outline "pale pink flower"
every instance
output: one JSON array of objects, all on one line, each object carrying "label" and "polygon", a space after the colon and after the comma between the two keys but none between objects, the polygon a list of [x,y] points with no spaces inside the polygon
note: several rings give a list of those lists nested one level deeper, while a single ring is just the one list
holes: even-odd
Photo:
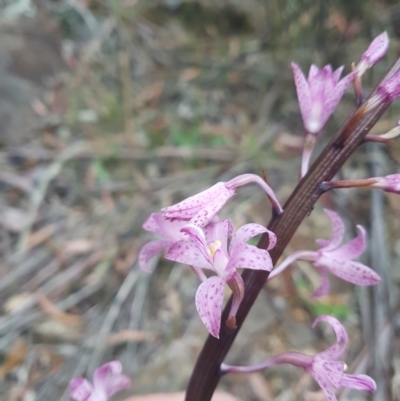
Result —
[{"label": "pale pink flower", "polygon": [[182,229],[193,241],[180,241],[171,246],[164,258],[213,271],[217,275],[208,278],[199,287],[196,294],[196,306],[202,321],[213,336],[219,338],[220,324],[224,289],[227,283],[233,291],[233,300],[230,313],[227,322],[234,323],[237,310],[243,297],[244,287],[243,280],[237,272],[237,268],[244,268],[269,271],[273,267],[268,251],[246,244],[249,239],[259,234],[268,233],[270,242],[269,250],[276,244],[276,236],[263,226],[256,224],[245,224],[233,235],[228,248],[228,237],[232,232],[232,225],[229,219],[207,226],[204,231],[199,227],[191,224]]},{"label": "pale pink flower", "polygon": [[189,223],[201,227],[205,227],[218,213],[229,199],[235,195],[237,188],[250,183],[255,183],[261,187],[266,193],[274,208],[280,213],[283,211],[274,193],[268,184],[259,176],[252,174],[244,174],[236,177],[227,182],[220,182],[207,189],[176,204],[162,209],[161,212],[166,218],[173,219],[185,220]]},{"label": "pale pink flower", "polygon": [[176,242],[188,237],[180,231],[188,222],[177,220],[173,220],[166,218],[160,213],[154,213],[143,223],[142,227],[146,230],[157,234],[162,238],[150,242],[143,246],[138,257],[139,265],[142,270],[149,273],[150,271],[147,266],[148,261],[157,254],[167,249]]},{"label": "pale pink flower", "polygon": [[327,271],[344,280],[354,284],[364,286],[373,285],[379,283],[380,279],[379,275],[370,268],[361,263],[352,260],[361,255],[366,246],[366,233],[364,228],[359,225],[357,227],[360,233],[357,237],[346,243],[340,246],[344,235],[344,225],[339,215],[333,211],[325,209],[332,223],[332,236],[331,240],[323,240],[321,239],[316,241],[320,248],[318,251],[301,250],[293,253],[276,268],[269,275],[268,280],[274,278],[296,260],[305,260],[309,261],[319,270],[322,280],[320,287],[314,292],[313,297],[319,297],[325,295],[329,292],[330,286],[329,280],[326,274]]},{"label": "pale pink flower", "polygon": [[304,125],[308,133],[314,134],[318,134],[334,111],[342,97],[346,89],[353,79],[356,73],[352,72],[339,81],[343,68],[342,66],[333,72],[330,64],[320,70],[314,65],[311,66],[307,80],[297,64],[292,63],[292,67],[300,109]]},{"label": "pale pink flower", "polygon": [[374,39],[371,43],[366,51],[362,55],[358,64],[356,68],[358,75],[360,76],[364,74],[366,70],[372,67],[376,64],[383,58],[387,51],[389,46],[389,39],[387,33],[383,32]]},{"label": "pale pink flower", "polygon": [[323,321],[329,323],[335,331],[337,340],[330,348],[315,355],[311,356],[296,352],[289,352],[280,354],[256,365],[250,366],[234,366],[222,364],[221,369],[222,373],[250,373],[260,371],[275,365],[286,363],[301,367],[314,378],[321,388],[329,401],[338,401],[334,393],[342,386],[358,390],[365,390],[374,392],[376,389],[376,383],[371,377],[361,374],[355,375],[345,374],[346,364],[338,359],[344,352],[347,347],[348,341],[348,336],[346,331],[342,324],[335,318],[331,316],[325,315],[317,318],[314,322],[313,327],[319,322]]},{"label": "pale pink flower", "polygon": [[111,361],[101,366],[95,370],[93,377],[93,383],[82,377],[73,378],[70,382],[70,397],[76,401],[108,401],[110,397],[118,392],[131,387],[131,380],[126,376],[122,374],[122,364],[118,361]]}]

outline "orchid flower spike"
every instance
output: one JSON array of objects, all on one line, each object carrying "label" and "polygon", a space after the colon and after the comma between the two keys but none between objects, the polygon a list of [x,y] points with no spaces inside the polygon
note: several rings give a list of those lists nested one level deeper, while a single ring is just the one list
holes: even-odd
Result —
[{"label": "orchid flower spike", "polygon": [[315,379],[323,391],[328,401],[337,401],[335,394],[335,390],[337,390],[342,386],[358,390],[365,390],[373,392],[376,390],[376,383],[372,378],[366,375],[359,374],[357,375],[345,374],[346,364],[338,359],[344,352],[347,347],[348,341],[348,336],[346,331],[342,324],[335,318],[331,316],[325,315],[317,318],[314,322],[313,327],[320,322],[326,322],[331,325],[336,334],[337,340],[331,347],[313,356],[306,355],[296,352],[290,352],[279,354],[259,364],[251,366],[235,366],[222,364],[221,369],[222,373],[250,373],[259,371],[278,364],[288,363],[296,366],[301,367]]},{"label": "orchid flower spike", "polygon": [[186,222],[177,220],[166,219],[161,213],[152,213],[142,226],[146,230],[157,234],[162,238],[157,240],[151,241],[142,247],[138,257],[139,265],[142,270],[148,273],[151,273],[147,265],[148,261],[157,254],[170,247],[176,242],[177,242],[188,237],[180,230],[185,226]]},{"label": "orchid flower spike", "polygon": [[224,205],[236,192],[237,188],[250,183],[258,184],[266,193],[273,206],[280,215],[283,211],[275,194],[267,183],[259,176],[252,174],[244,174],[236,177],[227,182],[219,182],[208,189],[184,200],[177,204],[161,209],[161,213],[168,219],[188,220],[188,223],[201,227],[205,227],[218,213]]},{"label": "orchid flower spike", "polygon": [[237,272],[237,268],[244,268],[270,271],[272,267],[272,262],[268,251],[246,244],[249,239],[259,234],[268,233],[269,237],[269,250],[276,244],[276,236],[266,228],[258,224],[245,224],[233,235],[228,248],[228,236],[233,233],[232,222],[228,219],[210,225],[204,230],[195,225],[191,224],[182,229],[191,239],[191,241],[179,241],[170,248],[165,258],[178,262],[196,266],[213,271],[216,275],[209,278],[200,285],[197,291],[195,300],[197,309],[201,319],[210,333],[215,337],[219,337],[224,288],[228,284],[233,292],[233,300],[226,326],[233,328],[237,325],[235,316],[244,294],[244,284],[242,278]]},{"label": "orchid flower spike", "polygon": [[389,45],[389,39],[387,33],[383,32],[374,39],[371,43],[366,51],[362,55],[356,69],[358,76],[362,76],[366,70],[372,67],[380,61],[385,55],[388,49]]},{"label": "orchid flower spike", "polygon": [[318,251],[313,251],[303,250],[295,252],[291,255],[272,271],[267,280],[269,280],[275,277],[296,260],[305,260],[309,261],[318,269],[322,279],[320,287],[314,292],[313,297],[319,297],[327,294],[330,289],[330,283],[325,271],[329,271],[334,275],[344,280],[354,284],[364,286],[373,285],[379,283],[380,279],[379,275],[370,268],[360,263],[352,260],[361,255],[366,246],[366,233],[364,228],[359,225],[357,227],[360,233],[357,237],[339,247],[344,235],[344,225],[342,220],[336,212],[324,208],[331,221],[332,225],[332,236],[331,240],[323,240],[321,239],[316,241],[320,248]]},{"label": "orchid flower spike", "polygon": [[118,392],[131,387],[131,380],[126,376],[122,374],[122,364],[118,361],[111,361],[101,366],[95,370],[93,377],[93,384],[83,377],[79,377],[75,378],[70,381],[70,398],[76,401],[108,401],[112,396]]},{"label": "orchid flower spike", "polygon": [[307,132],[305,140],[302,158],[301,178],[307,173],[310,159],[316,142],[316,137],[334,111],[348,86],[355,77],[356,72],[352,72],[339,81],[343,68],[342,66],[333,72],[330,64],[320,70],[314,65],[311,66],[307,80],[297,64],[291,63],[292,67],[299,104],[304,126]]}]

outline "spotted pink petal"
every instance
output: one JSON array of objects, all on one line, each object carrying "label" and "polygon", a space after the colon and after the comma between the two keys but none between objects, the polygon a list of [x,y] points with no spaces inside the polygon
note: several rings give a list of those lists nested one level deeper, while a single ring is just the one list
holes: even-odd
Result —
[{"label": "spotted pink petal", "polygon": [[333,74],[334,84],[335,85],[339,82],[340,78],[341,75],[344,67],[342,66],[338,68],[337,68]]},{"label": "spotted pink petal", "polygon": [[337,361],[327,360],[329,361],[324,361],[322,362],[322,366],[326,374],[326,375],[334,388],[338,389],[340,387],[343,375],[345,363],[341,361]]},{"label": "spotted pink petal", "polygon": [[95,370],[93,377],[93,383],[94,387],[97,391],[102,393],[109,397],[122,390],[130,388],[131,384],[130,379],[126,376],[122,374],[122,364],[118,361],[111,361],[101,366]]},{"label": "spotted pink petal", "polygon": [[197,246],[199,250],[207,260],[209,260],[211,264],[213,262],[211,261],[207,245],[207,240],[204,232],[201,228],[197,226],[192,224],[187,224],[181,231],[187,235],[193,243]]},{"label": "spotted pink petal", "polygon": [[145,272],[150,273],[151,272],[147,265],[150,259],[151,259],[157,254],[161,252],[165,249],[172,245],[172,241],[156,240],[148,243],[143,246],[139,253],[138,260],[140,268]]},{"label": "spotted pink petal", "polygon": [[358,225],[357,227],[360,232],[358,236],[353,239],[335,250],[329,251],[329,256],[336,259],[349,260],[354,259],[360,256],[364,252],[366,245],[366,231],[362,226]]},{"label": "spotted pink petal", "polygon": [[235,192],[227,189],[224,182],[219,182],[211,187],[174,205],[161,209],[161,211],[165,217],[172,218],[186,219],[190,219],[194,216],[207,204],[219,198],[224,198],[228,199],[233,196]]},{"label": "spotted pink petal", "polygon": [[247,242],[251,238],[259,234],[268,233],[269,237],[269,243],[268,250],[273,248],[276,244],[276,238],[275,234],[263,226],[255,223],[250,223],[252,224],[247,224],[238,229],[233,235],[230,246],[230,253],[239,245]]},{"label": "spotted pink petal", "polygon": [[335,318],[331,316],[327,315],[323,315],[314,320],[313,327],[315,327],[317,323],[322,322],[327,322],[334,330],[337,338],[335,343],[332,346],[318,354],[319,359],[334,360],[341,356],[345,350],[347,346],[348,342],[348,336],[346,331],[343,325]]},{"label": "spotted pink petal", "polygon": [[155,220],[154,217],[158,214],[156,213],[152,213],[144,223],[143,222],[142,228],[146,230],[146,231],[155,232],[156,232],[158,228],[158,224]]},{"label": "spotted pink petal", "polygon": [[82,377],[78,377],[73,379],[70,381],[70,394],[69,394],[72,399],[76,401],[87,401],[93,392],[93,387],[91,383],[89,381]]},{"label": "spotted pink petal", "polygon": [[219,338],[220,324],[222,309],[224,289],[226,282],[225,278],[223,278],[216,276],[214,276],[209,278],[200,285],[196,293],[195,301],[198,312],[202,321],[212,336]]},{"label": "spotted pink petal", "polygon": [[337,398],[326,378],[316,373],[317,374],[312,374],[312,375],[319,385],[323,391],[328,401],[337,401]]},{"label": "spotted pink petal", "polygon": [[[339,246],[339,245],[343,238],[345,229],[343,222],[339,215],[335,212],[331,210],[327,209],[324,209],[324,212],[327,214],[331,221],[332,227],[332,231],[331,240],[324,247],[324,251],[331,250]],[[316,240],[320,243],[326,240]]]},{"label": "spotted pink petal", "polygon": [[177,241],[182,239],[182,235],[181,230],[187,223],[185,221],[177,220],[173,220],[165,218],[161,213],[153,213],[153,221],[157,227],[155,232],[165,239],[173,241]]},{"label": "spotted pink petal", "polygon": [[328,269],[331,273],[340,278],[353,284],[358,285],[365,286],[374,285],[380,282],[380,276],[370,268],[361,263],[350,260],[334,259],[329,253],[327,256],[323,256],[318,258],[314,263],[316,266]]},{"label": "spotted pink petal", "polygon": [[360,59],[360,64],[356,67],[361,70],[361,75],[366,69],[370,68],[376,64],[383,58],[387,51],[389,46],[389,39],[387,33],[383,32],[374,39],[371,43],[366,51],[362,55]]},{"label": "spotted pink petal", "polygon": [[358,390],[365,390],[373,392],[377,391],[376,390],[376,384],[374,380],[370,377],[366,375],[358,374],[360,375],[354,375],[344,374],[341,381],[341,385],[347,387],[352,388]]},{"label": "spotted pink petal", "polygon": [[205,256],[204,250],[199,248],[199,246],[194,243],[190,241],[180,241],[173,244],[169,249],[165,256],[165,259],[206,269],[210,269],[214,271],[213,263],[209,255]]},{"label": "spotted pink petal", "polygon": [[230,256],[228,264],[226,268],[227,271],[231,271],[238,268],[244,268],[258,270],[262,270],[271,271],[273,267],[272,261],[270,256],[268,252],[264,249],[260,249],[254,246],[246,244],[242,244],[235,247],[234,251],[230,251]]},{"label": "spotted pink petal", "polygon": [[[300,109],[303,120],[304,126],[311,118],[311,110],[312,106],[310,92],[309,88],[308,83],[301,70],[299,66],[295,63],[291,63],[291,67],[292,67],[297,94]],[[313,64],[310,69],[310,75],[315,76],[318,70]]]},{"label": "spotted pink petal", "polygon": [[326,99],[325,106],[325,110],[327,117],[325,121],[326,122],[331,114],[333,113],[338,104],[342,98],[347,88],[354,79],[356,72],[351,72],[336,84],[333,91],[330,96]]},{"label": "spotted pink petal", "polygon": [[217,197],[213,200],[209,202],[198,212],[191,218],[190,223],[191,223],[200,227],[205,227],[218,213],[229,199],[235,194],[235,190],[229,191],[227,188],[226,191],[222,193]]}]

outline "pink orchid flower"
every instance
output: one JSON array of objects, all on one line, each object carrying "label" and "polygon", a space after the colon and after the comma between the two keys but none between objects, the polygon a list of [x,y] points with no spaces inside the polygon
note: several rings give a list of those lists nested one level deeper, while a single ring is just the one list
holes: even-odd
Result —
[{"label": "pink orchid flower", "polygon": [[362,55],[358,64],[356,68],[358,75],[360,76],[364,74],[366,70],[372,67],[376,64],[383,58],[387,51],[389,46],[389,39],[387,33],[383,32],[374,39],[371,43],[366,51]]},{"label": "pink orchid flower", "polygon": [[228,248],[228,237],[233,231],[230,219],[208,225],[205,231],[194,225],[187,225],[183,230],[193,241],[180,241],[171,246],[164,258],[183,263],[198,266],[203,269],[211,270],[218,275],[210,277],[201,284],[197,291],[195,300],[197,309],[201,319],[210,333],[215,337],[219,336],[224,289],[227,283],[233,292],[233,301],[227,323],[228,327],[235,327],[235,315],[243,297],[244,285],[242,278],[237,272],[237,268],[244,268],[269,271],[273,267],[268,251],[246,244],[249,239],[259,234],[268,233],[270,242],[269,250],[276,244],[276,237],[271,231],[258,224],[245,224],[233,235]]},{"label": "pink orchid flower", "polygon": [[366,375],[359,374],[357,375],[345,374],[346,364],[337,360],[344,352],[347,347],[348,341],[348,336],[346,331],[342,324],[335,318],[331,316],[325,315],[317,318],[314,322],[313,327],[319,322],[324,321],[331,325],[335,331],[337,339],[335,343],[328,349],[313,356],[309,356],[296,352],[289,352],[280,354],[269,359],[259,364],[251,366],[234,366],[222,364],[221,369],[223,373],[250,373],[259,371],[278,364],[287,363],[301,367],[315,379],[325,394],[328,401],[337,401],[335,394],[335,390],[337,390],[342,386],[359,390],[366,390],[374,392],[376,389],[376,383],[372,378]]},{"label": "pink orchid flower", "polygon": [[76,401],[108,401],[110,397],[118,392],[131,387],[131,380],[126,376],[122,374],[122,364],[118,361],[111,361],[101,366],[95,370],[93,377],[93,384],[83,377],[79,377],[75,378],[70,381],[70,397]]},{"label": "pink orchid flower", "polygon": [[342,66],[333,72],[330,64],[320,70],[313,64],[309,70],[308,81],[297,64],[291,63],[292,67],[300,109],[304,125],[308,133],[314,134],[318,134],[334,111],[348,86],[354,78],[355,73],[349,74],[339,81],[343,68]]},{"label": "pink orchid flower", "polygon": [[180,230],[188,223],[184,221],[167,219],[160,213],[152,213],[142,226],[146,230],[157,234],[162,238],[150,242],[143,246],[138,257],[140,269],[150,274],[150,271],[147,265],[148,261],[157,254],[168,248],[175,243],[188,237]]},{"label": "pink orchid flower", "polygon": [[282,213],[283,211],[274,193],[268,184],[259,176],[252,174],[244,174],[236,177],[227,182],[219,182],[208,189],[186,199],[177,204],[163,208],[161,211],[166,218],[173,219],[186,220],[191,224],[201,227],[205,227],[218,213],[229,199],[235,195],[237,188],[250,183],[255,183],[261,187],[266,193],[273,206],[278,213]]},{"label": "pink orchid flower", "polygon": [[272,271],[267,280],[274,278],[296,260],[308,260],[318,269],[322,278],[322,282],[319,288],[314,292],[313,297],[319,297],[327,294],[330,289],[330,283],[325,271],[329,271],[336,276],[355,285],[367,286],[379,283],[380,279],[379,275],[365,265],[352,260],[361,255],[366,246],[366,233],[364,228],[359,225],[357,227],[360,232],[359,236],[341,246],[339,246],[343,239],[345,228],[343,222],[337,213],[328,209],[324,209],[331,221],[332,225],[332,236],[331,240],[323,240],[321,239],[316,241],[320,248],[318,251],[313,251],[303,250],[295,252],[286,259],[277,267]]}]

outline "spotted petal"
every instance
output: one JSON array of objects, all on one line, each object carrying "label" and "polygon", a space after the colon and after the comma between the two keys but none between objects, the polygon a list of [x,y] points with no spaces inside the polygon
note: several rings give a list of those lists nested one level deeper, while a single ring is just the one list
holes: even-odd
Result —
[{"label": "spotted petal", "polygon": [[138,259],[140,268],[145,272],[152,273],[148,267],[147,262],[151,259],[157,254],[161,252],[165,249],[172,245],[172,241],[156,240],[148,243],[143,246],[139,253]]},{"label": "spotted petal", "polygon": [[259,234],[268,233],[269,237],[269,243],[268,250],[273,248],[276,243],[276,237],[274,233],[263,226],[258,224],[253,223],[251,224],[247,224],[238,229],[236,233],[234,233],[231,241],[230,248],[230,253],[232,253],[235,248],[241,244],[245,243],[251,238]]},{"label": "spotted petal", "polygon": [[[311,116],[311,110],[312,106],[310,92],[309,88],[308,83],[301,70],[299,66],[295,63],[291,63],[291,67],[292,67],[297,94],[300,109],[303,120],[304,125],[306,125],[306,122],[310,120]],[[310,75],[316,73],[315,69],[311,70],[310,68]],[[316,66],[312,66],[312,68]]]},{"label": "spotted petal", "polygon": [[380,278],[379,275],[366,265],[350,260],[335,259],[328,254],[328,255],[320,257],[314,264],[319,267],[323,267],[329,270],[333,274],[338,277],[344,280],[356,285],[367,286],[376,284],[380,282]]},{"label": "spotted petal", "polygon": [[315,320],[312,327],[315,327],[316,324],[323,321],[331,325],[335,332],[337,338],[335,343],[332,346],[318,354],[319,359],[333,360],[337,359],[341,355],[342,355],[347,346],[348,340],[348,336],[346,331],[343,325],[335,318],[331,316],[327,315],[322,315]]},{"label": "spotted petal", "polygon": [[217,197],[208,203],[192,217],[190,221],[191,223],[200,227],[204,227],[215,217],[225,204],[235,193],[235,191],[226,189],[225,191],[220,193]]},{"label": "spotted petal", "polygon": [[358,390],[365,390],[372,391],[372,392],[376,391],[376,384],[374,380],[370,377],[366,375],[358,374],[360,375],[354,375],[344,374],[341,381],[341,385]]},{"label": "spotted petal", "polygon": [[269,254],[266,250],[258,248],[254,246],[246,244],[242,244],[235,247],[233,251],[231,251],[230,258],[228,263],[227,270],[228,271],[239,268],[245,268],[257,270],[262,270],[271,271],[273,266],[272,261]]},{"label": "spotted petal", "polygon": [[200,249],[198,245],[190,241],[180,241],[173,244],[165,255],[165,259],[172,260],[181,263],[202,268],[214,270],[212,262],[209,256],[207,258],[202,249]]},{"label": "spotted petal", "polygon": [[329,255],[333,258],[339,259],[348,260],[354,259],[358,257],[364,252],[366,245],[366,231],[362,226],[358,225],[357,227],[361,233],[359,235],[350,241],[338,248],[334,250],[329,252]]},{"label": "spotted petal", "polygon": [[200,285],[196,293],[195,301],[197,309],[201,319],[208,330],[213,337],[219,338],[220,324],[222,309],[224,289],[226,282],[225,278],[223,278],[216,276],[214,276],[209,278]]},{"label": "spotted petal", "polygon": [[161,209],[161,211],[166,217],[171,218],[176,218],[188,220],[195,216],[199,212],[204,208],[204,206],[220,198],[224,198],[229,199],[229,197],[233,196],[234,192],[227,189],[224,182],[219,182],[213,186],[174,205]]},{"label": "spotted petal", "polygon": [[324,209],[325,213],[329,216],[332,226],[332,234],[331,239],[328,243],[326,240],[317,240],[318,245],[323,245],[324,251],[335,249],[339,245],[342,240],[344,233],[345,228],[342,220],[337,213],[333,211],[328,209]]}]

